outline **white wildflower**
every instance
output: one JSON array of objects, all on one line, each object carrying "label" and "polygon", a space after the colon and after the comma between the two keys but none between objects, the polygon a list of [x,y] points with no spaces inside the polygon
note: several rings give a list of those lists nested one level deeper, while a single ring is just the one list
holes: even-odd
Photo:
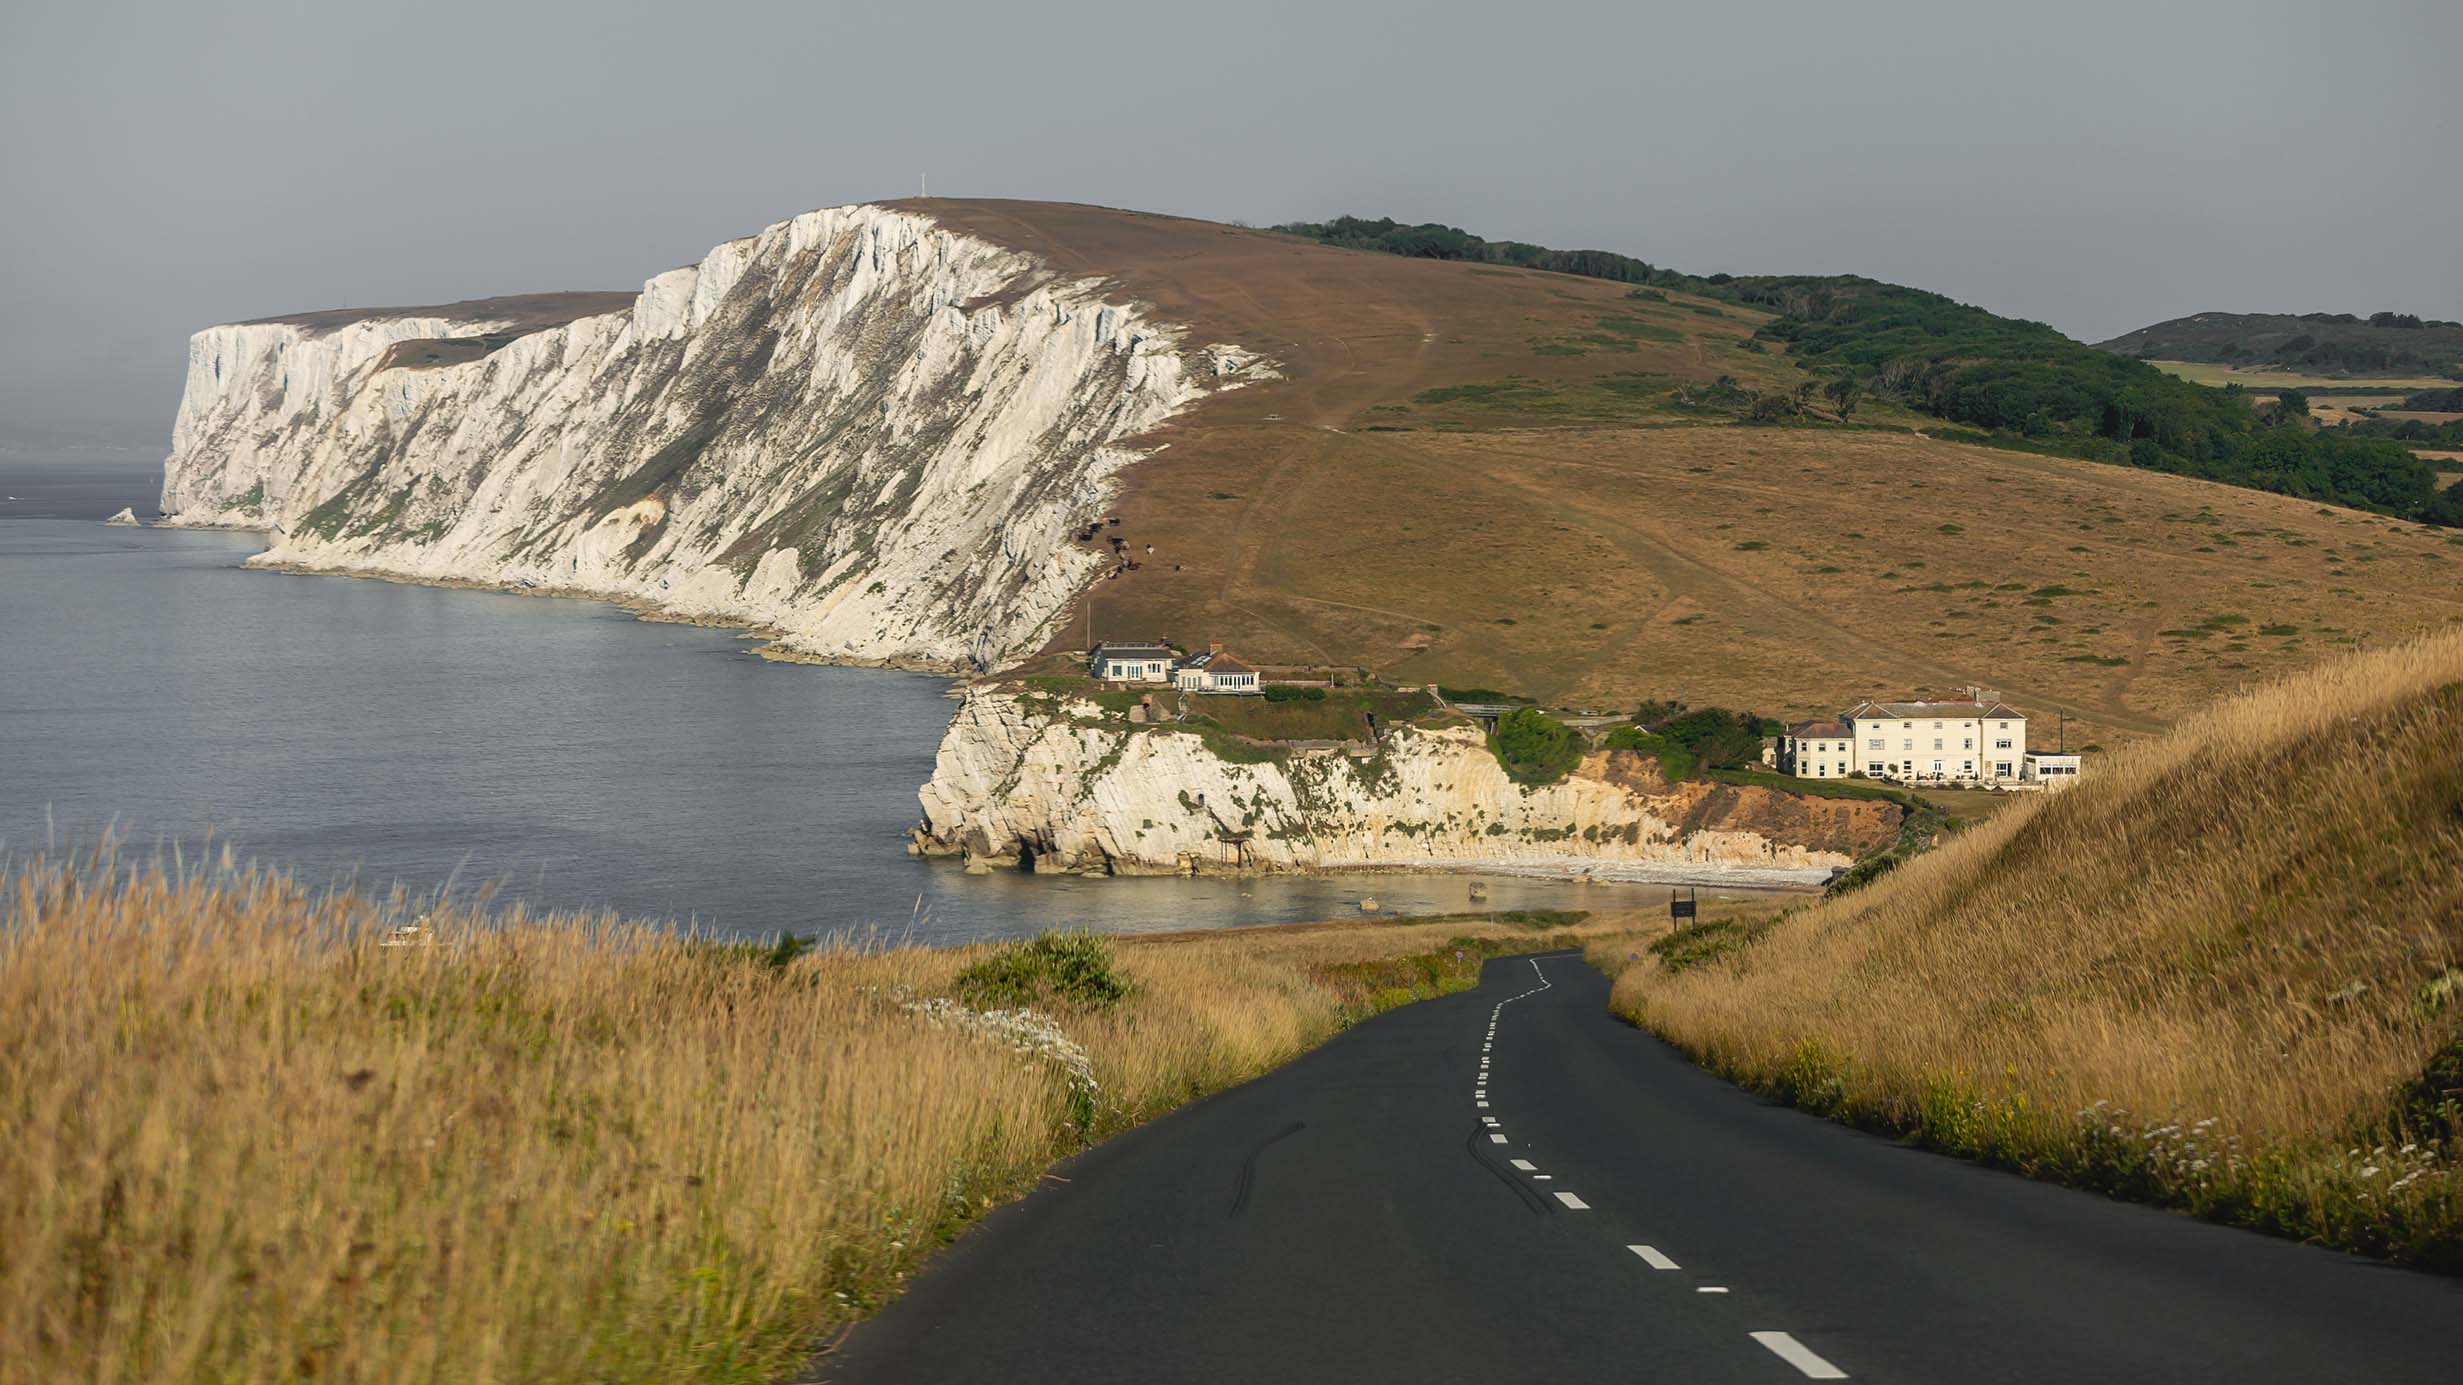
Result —
[{"label": "white wildflower", "polygon": [[988,1042],[997,1043],[1027,1057],[1055,1063],[1062,1069],[1072,1090],[1092,1100],[1098,1086],[1087,1050],[1069,1038],[1054,1018],[1030,1008],[976,1011],[952,999],[937,997],[918,999],[899,997],[899,1009],[939,1028],[954,1028]]}]

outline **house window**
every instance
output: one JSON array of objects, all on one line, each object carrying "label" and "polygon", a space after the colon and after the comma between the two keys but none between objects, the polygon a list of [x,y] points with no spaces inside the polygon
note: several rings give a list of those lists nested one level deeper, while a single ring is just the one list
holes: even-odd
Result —
[{"label": "house window", "polygon": [[1879,762],[1868,762],[1867,774],[1878,776],[1883,772],[1883,765]]},{"label": "house window", "polygon": [[1902,749],[1908,751],[1912,751],[1914,746],[1914,742],[1912,738],[1903,739]]},{"label": "house window", "polygon": [[1934,740],[1934,750],[1940,750],[1944,748],[1943,738],[1937,737]]},{"label": "house window", "polygon": [[1972,749],[1974,744],[1974,737],[1963,738],[1962,745],[1962,749]]},{"label": "house window", "polygon": [[1962,767],[1962,773],[1972,775],[1975,767],[1972,760],[1963,762]]},{"label": "house window", "polygon": [[1996,741],[1996,749],[2003,750],[2007,750],[2012,748],[2012,742],[2007,739],[2000,739]]},{"label": "house window", "polygon": [[1881,737],[1870,738],[1868,748],[1874,750],[1883,750],[1885,742]]},{"label": "house window", "polygon": [[1995,766],[1996,777],[2008,778],[2011,774],[2011,764],[2007,762],[1998,762]]}]

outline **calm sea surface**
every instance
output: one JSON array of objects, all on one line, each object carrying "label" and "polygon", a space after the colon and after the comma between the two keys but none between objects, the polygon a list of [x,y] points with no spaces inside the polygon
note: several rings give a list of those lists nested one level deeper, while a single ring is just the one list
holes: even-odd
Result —
[{"label": "calm sea surface", "polygon": [[[139,848],[212,837],[311,880],[469,894],[484,885],[536,906],[611,910],[741,935],[869,929],[935,943],[1021,935],[1063,925],[1129,932],[1354,916],[1363,894],[1394,911],[1466,909],[1467,877],[1396,875],[1228,880],[983,877],[905,855],[902,843],[951,707],[943,680],[889,672],[766,663],[727,632],[645,622],[593,603],[241,570],[256,535],[105,527],[96,521],[125,505],[150,518],[160,478],[155,464],[1,462],[0,593],[0,857],[93,841],[114,825]],[[1663,887],[1560,884],[1489,877],[1489,907],[1577,907],[1660,902]]]}]

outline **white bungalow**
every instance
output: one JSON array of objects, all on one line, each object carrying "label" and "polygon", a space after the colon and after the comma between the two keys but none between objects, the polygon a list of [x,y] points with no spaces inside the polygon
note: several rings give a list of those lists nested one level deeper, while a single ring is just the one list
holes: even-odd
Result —
[{"label": "white bungalow", "polygon": [[2026,781],[2037,784],[2048,790],[2064,788],[2074,784],[2081,768],[2082,757],[2078,753],[2028,752],[2024,758],[2023,776]]},{"label": "white bungalow", "polygon": [[1173,667],[1178,655],[1171,647],[1159,641],[1105,642],[1096,644],[1088,657],[1091,676],[1100,681],[1110,682],[1167,684],[1173,682]]},{"label": "white bungalow", "polygon": [[1262,692],[1260,676],[1255,669],[1240,662],[1225,652],[1221,644],[1215,643],[1204,653],[1181,660],[1173,672],[1174,685],[1184,691],[1209,693],[1258,694]]}]

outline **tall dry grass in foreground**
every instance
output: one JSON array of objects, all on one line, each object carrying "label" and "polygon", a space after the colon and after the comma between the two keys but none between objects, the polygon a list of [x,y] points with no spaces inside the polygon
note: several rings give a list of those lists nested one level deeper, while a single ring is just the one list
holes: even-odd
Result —
[{"label": "tall dry grass in foreground", "polygon": [[[988,1024],[933,1001],[984,950],[823,951],[780,964],[757,949],[696,944],[650,928],[562,919],[438,918],[436,946],[377,947],[388,911],[361,898],[315,898],[277,875],[178,876],[32,863],[0,886],[0,1380],[666,1381],[770,1379],[797,1366],[817,1338],[887,1296],[922,1254],[1056,1159],[1106,1132],[1279,1063],[1365,1010],[1469,982],[1483,950],[1538,946],[1534,930],[1470,924],[1368,925],[1122,944],[1116,962],[1135,990],[1108,1008],[1057,1012],[1058,1035],[1029,1020]],[[1437,946],[1473,934],[1465,961]]]},{"label": "tall dry grass in foreground", "polygon": [[2112,757],[2074,789],[2002,816],[1856,893],[1794,911],[1760,927],[1700,931],[1621,971],[1615,1004],[1718,1070],[1807,1106],[2037,1173],[2186,1206],[2219,1218],[2454,1269],[2463,1268],[2463,1181],[2456,1164],[2463,1063],[2463,634],[2449,634],[2326,666],[2220,705],[2161,740]]}]

